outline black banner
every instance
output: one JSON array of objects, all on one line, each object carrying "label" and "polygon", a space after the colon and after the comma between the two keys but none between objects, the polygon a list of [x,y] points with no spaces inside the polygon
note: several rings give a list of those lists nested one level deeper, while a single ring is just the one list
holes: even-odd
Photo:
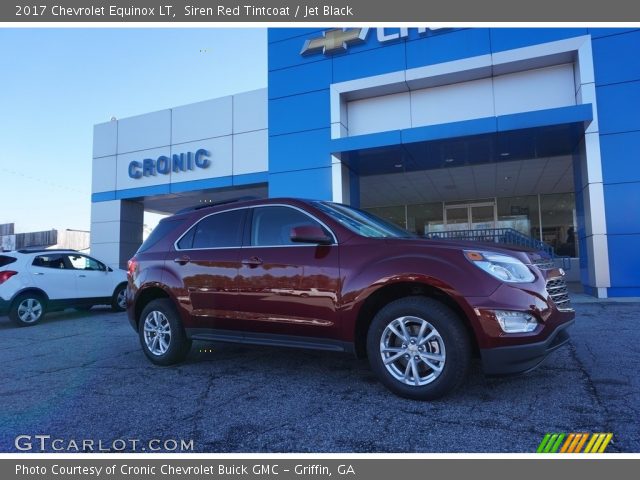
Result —
[{"label": "black banner", "polygon": [[160,0],[95,0],[88,2],[83,0],[33,1],[19,0],[0,4],[0,21],[5,22],[253,22],[275,23],[294,22],[437,22],[636,22],[640,19],[638,3],[622,0],[610,0],[606,2],[589,2],[544,0],[530,1],[496,0],[465,0],[431,1],[400,0],[377,2],[366,0],[337,0],[328,2],[280,0],[245,2],[234,0],[215,2],[203,0],[186,0],[176,3]]},{"label": "black banner", "polygon": [[637,474],[640,461],[636,459],[549,459],[466,459],[462,458],[440,459],[381,459],[367,458],[324,459],[305,456],[301,458],[210,459],[206,458],[182,459],[155,459],[143,460],[118,457],[74,460],[49,458],[37,460],[27,459],[23,460],[7,459],[0,460],[0,479],[98,479],[102,480],[180,478],[186,480],[219,479],[268,479],[289,480],[303,478],[359,480],[406,478],[424,479],[433,478],[451,479],[464,478],[517,478],[521,480],[548,478],[578,478],[582,480],[608,478],[631,478],[631,473]]}]

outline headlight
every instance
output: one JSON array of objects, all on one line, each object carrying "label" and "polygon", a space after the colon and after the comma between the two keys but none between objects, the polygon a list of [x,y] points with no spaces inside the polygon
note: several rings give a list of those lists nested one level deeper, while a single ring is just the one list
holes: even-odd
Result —
[{"label": "headlight", "polygon": [[535,330],[538,324],[537,320],[530,314],[524,312],[512,311],[502,311],[498,310],[493,312],[501,328],[505,333],[526,333]]},{"label": "headlight", "polygon": [[512,256],[486,251],[476,251],[464,250],[465,257],[478,267],[490,274],[494,277],[502,281],[512,283],[526,283],[534,281],[535,277],[528,267],[518,259]]}]

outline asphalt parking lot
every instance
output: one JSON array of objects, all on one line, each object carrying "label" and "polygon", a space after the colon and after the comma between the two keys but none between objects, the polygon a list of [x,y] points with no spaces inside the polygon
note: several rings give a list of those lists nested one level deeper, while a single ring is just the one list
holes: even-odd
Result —
[{"label": "asphalt parking lot", "polygon": [[476,362],[465,386],[452,396],[432,403],[401,399],[388,392],[376,380],[365,362],[344,354],[219,344],[196,344],[186,363],[176,367],[156,368],[147,361],[124,315],[96,309],[83,313],[68,311],[49,315],[41,324],[30,328],[15,328],[6,317],[0,317],[0,399],[0,452],[16,451],[16,435],[45,435],[64,440],[58,447],[68,448],[69,440],[100,439],[106,449],[117,439],[139,439],[138,450],[151,439],[193,440],[194,451],[219,452],[533,452],[546,432],[614,432],[608,452],[640,452],[640,328],[640,303],[577,303],[577,320],[569,347],[555,353],[539,369],[524,376],[498,379],[484,378]]}]

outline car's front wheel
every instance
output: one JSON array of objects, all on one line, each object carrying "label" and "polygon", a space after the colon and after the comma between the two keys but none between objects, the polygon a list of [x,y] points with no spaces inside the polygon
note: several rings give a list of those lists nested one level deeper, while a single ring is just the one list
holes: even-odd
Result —
[{"label": "car's front wheel", "polygon": [[42,296],[35,293],[26,293],[20,295],[13,303],[9,313],[9,318],[18,326],[32,326],[40,322],[46,313],[46,304],[44,299]]},{"label": "car's front wheel", "polygon": [[164,366],[182,362],[191,348],[191,341],[187,338],[174,305],[169,299],[158,299],[150,302],[143,310],[140,318],[139,329],[140,343],[145,354],[152,363]]},{"label": "car's front wheel", "polygon": [[381,309],[374,318],[368,332],[367,343],[367,354],[372,368],[382,383],[394,393],[407,398],[423,400],[431,400],[444,396],[459,386],[465,378],[470,363],[471,351],[469,338],[466,329],[456,314],[445,305],[431,298],[419,297],[407,297],[392,302]]}]

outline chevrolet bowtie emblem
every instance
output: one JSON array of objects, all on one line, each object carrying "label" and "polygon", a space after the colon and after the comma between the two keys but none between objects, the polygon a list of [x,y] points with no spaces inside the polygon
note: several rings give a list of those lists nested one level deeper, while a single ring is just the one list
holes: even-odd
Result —
[{"label": "chevrolet bowtie emblem", "polygon": [[365,41],[369,29],[363,28],[350,28],[346,29],[333,29],[323,32],[322,36],[306,40],[300,54],[303,55],[308,55],[316,53],[331,54],[346,51],[349,45],[361,43]]}]

